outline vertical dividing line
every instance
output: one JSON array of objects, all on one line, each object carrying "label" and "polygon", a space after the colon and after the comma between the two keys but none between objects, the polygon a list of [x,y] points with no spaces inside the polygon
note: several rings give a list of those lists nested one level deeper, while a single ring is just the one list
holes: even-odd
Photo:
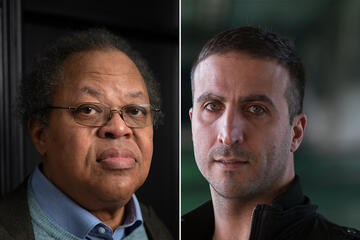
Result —
[{"label": "vertical dividing line", "polygon": [[4,120],[5,116],[4,111],[4,59],[3,49],[4,43],[3,45],[4,37],[4,10],[3,1],[1,0],[0,3],[0,196],[4,195],[5,189],[5,137],[3,129],[4,129]]},{"label": "vertical dividing line", "polygon": [[14,115],[14,111],[16,106],[17,90],[21,77],[22,68],[21,53],[21,0],[0,0],[0,89],[0,176],[0,196],[12,190],[23,180],[24,176],[23,132],[18,120]]},{"label": "vertical dividing line", "polygon": [[8,125],[9,95],[8,97],[9,89],[8,85],[9,81],[8,66],[9,66],[8,57],[9,56],[8,49],[8,0],[2,0],[2,34],[2,56],[3,61],[2,82],[2,126],[2,138],[3,136],[2,143],[3,151],[2,155],[3,169],[3,187],[2,192],[5,193],[9,191],[10,182],[9,178],[11,173],[9,163],[9,123]]},{"label": "vertical dividing line", "polygon": [[12,172],[10,180],[11,181],[10,188],[13,189],[24,179],[24,164],[23,133],[21,125],[21,121],[19,121],[16,115],[16,111],[18,92],[18,87],[20,83],[22,75],[22,69],[21,52],[22,48],[21,35],[21,0],[13,0],[9,2],[9,47],[10,51],[9,60],[9,70],[10,74],[9,83],[10,102],[8,115],[10,128],[10,141],[11,143],[10,148],[9,165],[11,166]]}]

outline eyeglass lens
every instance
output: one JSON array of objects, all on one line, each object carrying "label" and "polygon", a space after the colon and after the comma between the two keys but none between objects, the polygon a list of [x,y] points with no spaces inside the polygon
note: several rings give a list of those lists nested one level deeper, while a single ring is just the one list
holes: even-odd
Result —
[{"label": "eyeglass lens", "polygon": [[146,104],[135,104],[127,105],[119,109],[112,109],[108,106],[100,103],[83,103],[76,108],[74,112],[74,117],[76,122],[83,125],[88,126],[92,126],[96,127],[103,126],[111,119],[116,112],[118,112],[127,126],[130,127],[144,127],[148,126],[152,124],[150,110],[150,105]]}]

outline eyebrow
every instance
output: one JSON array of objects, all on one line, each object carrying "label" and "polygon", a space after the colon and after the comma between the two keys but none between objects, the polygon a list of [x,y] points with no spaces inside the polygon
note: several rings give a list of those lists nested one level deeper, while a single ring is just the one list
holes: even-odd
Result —
[{"label": "eyebrow", "polygon": [[210,92],[205,92],[199,96],[196,101],[197,101],[197,103],[212,99],[213,100],[224,101],[225,99],[225,97],[220,96]]},{"label": "eyebrow", "polygon": [[141,91],[138,91],[134,92],[130,92],[126,93],[126,96],[132,98],[144,98],[144,93]]},{"label": "eyebrow", "polygon": [[87,86],[83,87],[78,91],[80,91],[80,95],[82,95],[86,94],[91,95],[96,97],[104,95],[104,92],[99,89],[92,88]]},{"label": "eyebrow", "polygon": [[[267,96],[263,94],[252,94],[247,96],[239,98],[239,102],[245,103],[249,102],[253,102],[258,101],[265,102],[269,104],[273,107],[275,107],[275,105],[273,101]],[[213,93],[209,92],[204,92],[204,93],[200,95],[197,99],[198,104],[200,102],[201,102],[212,99],[212,100],[225,101],[225,97],[217,95]]]},{"label": "eyebrow", "polygon": [[258,101],[265,102],[269,104],[273,107],[275,107],[275,105],[273,101],[267,96],[263,94],[253,94],[248,96],[242,97],[239,100],[239,102],[253,102]]}]

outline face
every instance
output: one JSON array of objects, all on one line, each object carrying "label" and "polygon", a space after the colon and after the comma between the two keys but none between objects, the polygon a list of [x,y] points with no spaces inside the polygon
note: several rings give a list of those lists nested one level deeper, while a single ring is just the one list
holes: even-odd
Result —
[{"label": "face", "polygon": [[195,158],[200,171],[210,184],[212,191],[225,198],[252,198],[273,192],[294,177],[293,162],[293,153],[301,142],[305,125],[305,116],[297,116],[293,124],[289,125],[288,105],[284,95],[289,82],[289,75],[287,70],[276,62],[271,60],[255,58],[243,53],[230,52],[222,55],[215,54],[208,57],[197,65],[194,75],[194,92],[193,107],[190,111]]},{"label": "face", "polygon": [[[128,128],[118,113],[114,113],[112,118],[104,127],[88,127],[80,125],[74,121],[73,112],[68,110],[54,109],[50,113],[49,125],[41,132],[39,142],[35,144],[40,152],[44,157],[43,168],[44,175],[69,196],[81,205],[93,210],[100,208],[126,203],[134,192],[142,185],[148,175],[153,151],[153,130],[152,126],[141,128]],[[73,106],[82,102],[97,102],[107,104],[113,109],[119,109],[126,104],[149,104],[149,99],[145,83],[135,64],[122,52],[116,50],[92,51],[73,54],[64,62],[63,81],[53,97],[52,106]]]}]

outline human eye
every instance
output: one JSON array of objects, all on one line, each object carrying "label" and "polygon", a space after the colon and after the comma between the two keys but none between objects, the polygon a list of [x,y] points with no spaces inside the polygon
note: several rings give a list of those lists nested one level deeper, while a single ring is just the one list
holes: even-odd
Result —
[{"label": "human eye", "polygon": [[127,115],[135,117],[142,117],[147,115],[148,114],[148,110],[144,107],[139,105],[130,105],[125,107],[124,111]]},{"label": "human eye", "polygon": [[221,110],[222,108],[222,107],[221,103],[217,102],[209,102],[204,104],[204,108],[206,111],[213,112],[217,112]]},{"label": "human eye", "polygon": [[103,112],[101,108],[98,106],[94,104],[81,104],[76,110],[77,113],[80,114],[84,116],[89,116],[98,114]]},{"label": "human eye", "polygon": [[257,105],[253,104],[255,105],[250,105],[247,110],[248,112],[259,115],[264,113],[266,112],[266,108],[260,105]]}]

